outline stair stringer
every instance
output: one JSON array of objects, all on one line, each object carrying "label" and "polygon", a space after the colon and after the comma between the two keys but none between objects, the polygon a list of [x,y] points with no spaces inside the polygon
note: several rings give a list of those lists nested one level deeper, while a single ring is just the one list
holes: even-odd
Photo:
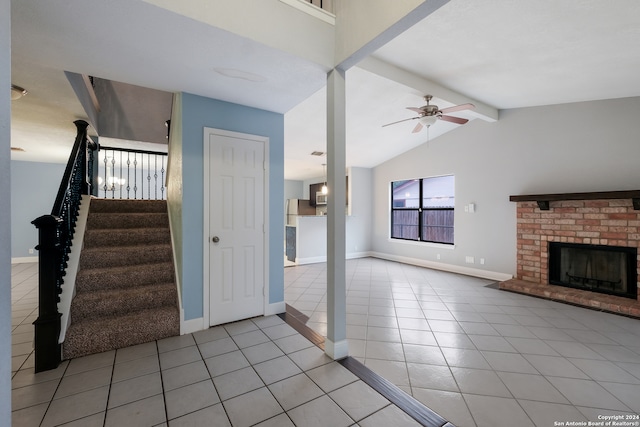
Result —
[{"label": "stair stringer", "polygon": [[178,255],[176,252],[176,241],[177,237],[174,231],[171,210],[169,207],[169,202],[167,199],[167,212],[169,220],[169,228],[174,271],[174,277],[178,301],[178,305],[180,320],[180,335],[192,332],[185,329],[184,308],[182,302],[182,292],[181,281],[182,279],[179,273],[178,266]]},{"label": "stair stringer", "polygon": [[77,220],[66,270],[65,271],[64,282],[60,296],[60,301],[58,304],[58,311],[62,314],[61,319],[61,329],[58,342],[61,344],[65,341],[66,334],[71,322],[70,313],[71,307],[71,303],[75,295],[75,291],[76,277],[79,270],[79,266],[80,256],[82,249],[91,199],[91,195],[82,195]]}]

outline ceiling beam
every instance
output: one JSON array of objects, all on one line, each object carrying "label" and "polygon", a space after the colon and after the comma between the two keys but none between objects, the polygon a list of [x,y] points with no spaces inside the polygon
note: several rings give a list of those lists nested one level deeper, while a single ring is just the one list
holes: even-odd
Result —
[{"label": "ceiling beam", "polygon": [[358,62],[357,67],[372,73],[420,91],[423,94],[430,94],[437,98],[445,100],[455,105],[467,103],[471,103],[475,105],[475,109],[467,111],[472,115],[486,121],[493,122],[499,120],[499,110],[491,106],[470,98],[422,77],[416,74],[398,67],[376,58],[370,56]]},{"label": "ceiling beam", "polygon": [[[451,0],[415,0],[391,3],[384,0],[373,1],[369,0],[351,0],[347,2],[336,2],[336,55],[339,59],[336,68],[347,70],[405,31],[437,10]],[[363,43],[366,37],[375,34],[371,39]],[[397,14],[403,15],[395,22],[388,22],[397,19]],[[412,10],[411,3],[418,4]],[[354,51],[348,51],[359,45]],[[364,10],[368,13],[359,13]]]}]

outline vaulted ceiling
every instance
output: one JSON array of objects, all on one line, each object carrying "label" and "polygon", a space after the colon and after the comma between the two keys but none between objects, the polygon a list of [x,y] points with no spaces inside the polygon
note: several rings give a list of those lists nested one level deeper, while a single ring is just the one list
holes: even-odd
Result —
[{"label": "vaulted ceiling", "polygon": [[[427,132],[412,134],[412,122],[381,128],[383,124],[413,116],[405,107],[420,107],[426,93],[434,94],[434,102],[442,108],[470,100],[491,110],[624,97],[640,96],[640,3],[635,0],[578,0],[519,2],[504,0],[453,0],[378,50],[369,59],[347,72],[347,166],[371,167],[427,141]],[[323,160],[309,155],[313,150],[325,151],[326,130],[325,83],[326,66],[263,44],[139,0],[113,0],[108,2],[81,0],[13,0],[12,5],[12,82],[29,90],[27,97],[12,103],[12,144],[27,151],[11,155],[13,159],[63,162],[72,140],[71,121],[86,116],[62,71],[66,70],[166,92],[187,92],[285,114],[285,178],[304,179],[321,176]],[[429,139],[436,144],[439,134],[457,129],[457,125],[439,121],[429,129]],[[492,121],[492,117],[474,112],[455,114],[474,120]]]}]

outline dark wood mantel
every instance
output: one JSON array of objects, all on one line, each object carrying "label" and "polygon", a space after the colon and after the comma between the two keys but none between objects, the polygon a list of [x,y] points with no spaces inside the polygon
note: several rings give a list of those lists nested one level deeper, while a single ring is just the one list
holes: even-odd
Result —
[{"label": "dark wood mantel", "polygon": [[634,210],[640,210],[640,190],[629,190],[625,191],[588,192],[580,193],[565,193],[547,194],[525,195],[511,195],[509,199],[512,202],[535,201],[541,210],[549,210],[549,202],[553,201],[574,200],[593,200],[616,199],[631,199],[632,201]]}]

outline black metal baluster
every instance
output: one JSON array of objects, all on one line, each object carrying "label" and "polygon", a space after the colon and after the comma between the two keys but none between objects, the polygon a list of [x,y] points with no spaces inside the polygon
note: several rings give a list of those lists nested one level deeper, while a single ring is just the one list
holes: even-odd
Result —
[{"label": "black metal baluster", "polygon": [[[167,154],[159,152],[111,147],[99,147],[105,152],[104,157],[101,161],[105,166],[103,189],[105,198],[108,198],[108,192],[111,191],[111,198],[115,200],[115,192],[119,191],[119,199],[165,200],[166,196],[166,179]],[[151,155],[155,156],[153,162],[153,174],[151,168]],[[148,186],[146,197],[144,190],[145,180]],[[88,160],[91,153],[88,152],[84,157]],[[126,180],[124,177],[125,161],[126,159]],[[160,199],[158,195],[158,186],[160,186]],[[119,152],[119,161],[116,157],[116,152]],[[140,176],[140,182],[138,182],[138,171]],[[132,188],[134,195],[130,195]],[[133,153],[134,160],[130,159]],[[123,193],[126,188],[126,197]],[[145,166],[145,155],[147,157]],[[136,168],[141,167],[140,171]],[[160,155],[160,161],[157,160]],[[131,170],[133,165],[133,174]]]},{"label": "black metal baluster", "polygon": [[115,174],[115,162],[116,164],[115,156],[115,152],[116,151],[112,150],[112,158],[111,162],[112,166],[112,181],[111,185],[112,199],[115,199],[115,192],[116,184],[115,179],[116,181]]},{"label": "black metal baluster", "polygon": [[130,162],[130,152],[127,152],[127,188],[126,186],[127,192],[127,199],[131,198],[130,197]]},{"label": "black metal baluster", "polygon": [[107,151],[109,151],[105,149],[104,152],[104,160],[105,170],[104,175],[105,173],[104,179],[104,183],[103,187],[104,191],[104,197],[107,198],[107,190],[108,186],[107,181],[108,161],[107,156]]},{"label": "black metal baluster", "polygon": [[151,200],[150,193],[151,186],[150,181],[151,181],[150,166],[150,159],[151,155],[149,154],[147,154],[147,173],[148,191],[148,199]]},{"label": "black metal baluster", "polygon": [[120,151],[120,166],[119,183],[120,189],[119,187],[120,195],[120,199],[124,198],[123,197],[122,192],[123,181],[122,176],[122,167],[123,163],[122,158],[122,151]]},{"label": "black metal baluster", "polygon": [[154,197],[157,201],[157,190],[158,188],[157,183],[158,185],[157,180],[158,175],[157,172],[157,155],[154,155]]},{"label": "black metal baluster", "polygon": [[134,153],[134,199],[137,199],[137,153]]},{"label": "black metal baluster", "polygon": [[161,199],[165,200],[164,192],[165,188],[164,183],[165,185],[164,171],[165,173],[164,161],[167,156],[162,156],[161,161],[162,166],[161,173]]}]

